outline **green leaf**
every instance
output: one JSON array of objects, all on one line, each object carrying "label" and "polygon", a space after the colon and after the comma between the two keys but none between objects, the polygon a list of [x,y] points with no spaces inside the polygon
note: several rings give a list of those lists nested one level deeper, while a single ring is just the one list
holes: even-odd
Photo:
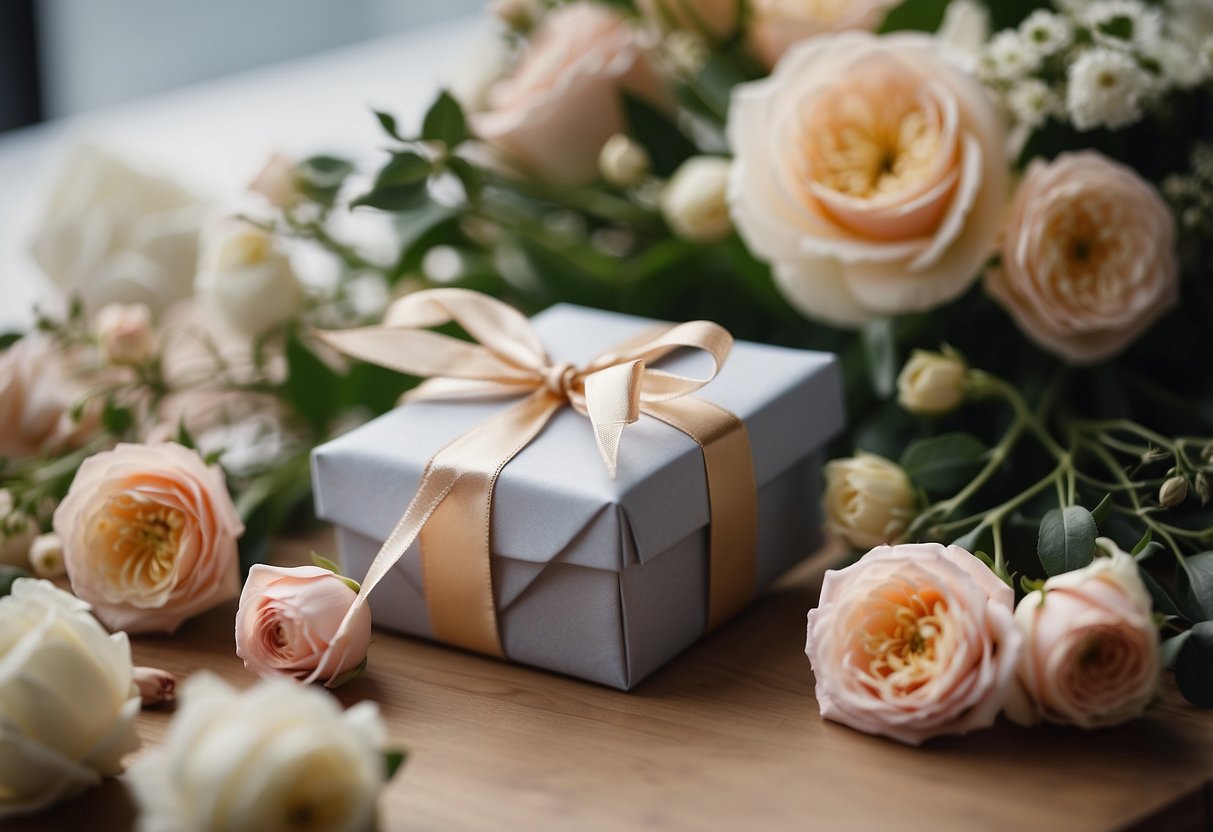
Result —
[{"label": "green leaf", "polygon": [[286,335],[285,354],[287,366],[287,377],[284,383],[284,392],[288,401],[299,415],[311,425],[317,434],[324,434],[329,423],[339,411],[341,404],[333,392],[339,389],[341,377],[305,345],[297,331],[292,330]]},{"label": "green leaf", "polygon": [[953,541],[951,545],[957,546],[970,552],[974,552],[984,545],[992,545],[992,533],[989,527],[980,524],[972,530]]},{"label": "green leaf", "polygon": [[368,659],[364,658],[359,665],[344,673],[325,683],[325,686],[330,689],[335,689],[348,684],[364,672],[368,663]]},{"label": "green leaf", "polygon": [[184,447],[195,451],[197,447],[194,438],[187,428],[184,418],[180,418],[178,424],[177,435],[175,441]]},{"label": "green leaf", "polygon": [[1055,509],[1048,512],[1041,522],[1038,540],[1038,557],[1047,574],[1051,576],[1082,568],[1093,561],[1096,551],[1097,526],[1091,512],[1079,506],[1069,506],[1063,510]]},{"label": "green leaf", "polygon": [[981,468],[988,449],[983,443],[971,435],[963,433],[947,433],[916,441],[909,446],[901,456],[900,464],[912,481],[930,493],[954,493],[964,487]]},{"label": "green leaf", "polygon": [[937,31],[944,17],[949,0],[906,0],[901,5],[893,9],[887,16],[878,32],[883,33],[901,30],[914,30],[930,32]]},{"label": "green leaf", "polygon": [[1097,526],[1101,526],[1111,510],[1112,504],[1112,495],[1109,493],[1103,498],[1091,512]]},{"label": "green leaf", "polygon": [[1191,634],[1191,630],[1187,630],[1179,634],[1163,641],[1160,647],[1160,664],[1165,668],[1173,668],[1183,645]]},{"label": "green leaf", "polygon": [[0,335],[0,351],[6,350],[15,343],[21,339],[23,333],[17,332],[8,332]]},{"label": "green leaf", "polygon": [[317,566],[338,575],[342,574],[340,568],[335,562],[328,559],[316,552],[312,550],[310,557],[313,563]]},{"label": "green leaf", "polygon": [[4,564],[0,564],[0,597],[6,596],[11,593],[13,582],[19,578],[28,578],[32,575],[25,570],[15,566]]},{"label": "green leaf", "polygon": [[385,112],[375,110],[374,113],[384,131],[390,136],[398,141],[407,141],[399,134],[397,122],[394,116]]},{"label": "green leaf", "polygon": [[429,160],[411,150],[394,154],[377,175],[374,186],[371,191],[351,201],[351,207],[365,206],[388,211],[406,211],[422,204],[428,194],[426,180],[433,171],[433,165]]},{"label": "green leaf", "polygon": [[425,204],[428,194],[424,181],[407,185],[376,188],[350,202],[350,208],[368,207],[389,212],[405,212],[414,210]]},{"label": "green leaf", "polygon": [[434,168],[429,160],[412,151],[406,151],[394,154],[391,158],[378,173],[375,184],[376,189],[393,186],[410,185],[425,181]]},{"label": "green leaf", "polygon": [[397,772],[406,760],[408,755],[407,751],[403,749],[392,749],[384,752],[386,777],[385,779],[390,780]]},{"label": "green leaf", "polygon": [[1139,574],[1151,597],[1153,604],[1153,609],[1158,612],[1170,616],[1181,616],[1178,605],[1164,586],[1146,569],[1139,567]]},{"label": "green leaf", "polygon": [[1180,692],[1189,702],[1198,707],[1208,709],[1213,708],[1213,621],[1207,621],[1194,625],[1181,647],[1175,662],[1175,675]]},{"label": "green leaf", "polygon": [[459,157],[452,157],[447,160],[447,166],[450,171],[459,181],[465,193],[470,200],[478,199],[484,189],[484,178],[480,169],[466,159]]},{"label": "green leaf", "polygon": [[1187,557],[1183,562],[1179,575],[1180,598],[1189,618],[1194,621],[1213,621],[1213,551],[1208,551]]},{"label": "green leaf", "polygon": [[1131,555],[1136,556],[1140,553],[1145,550],[1152,540],[1152,530],[1147,528],[1143,536],[1134,546],[1130,552]]},{"label": "green leaf", "polygon": [[444,89],[424,117],[421,137],[425,140],[443,142],[447,147],[452,149],[467,139],[469,135],[465,117],[460,104]]},{"label": "green leaf", "polygon": [[625,92],[622,96],[622,104],[632,137],[643,147],[650,157],[653,172],[660,176],[670,176],[687,159],[696,154],[697,149],[694,144],[666,114],[645,100]]},{"label": "green leaf", "polygon": [[868,375],[872,388],[881,399],[891,398],[896,389],[897,375],[900,369],[893,320],[888,318],[877,318],[865,325],[862,330],[861,335]]},{"label": "green leaf", "polygon": [[124,437],[134,427],[135,419],[130,409],[116,405],[112,400],[107,400],[102,413],[102,425],[107,432],[118,437]]},{"label": "green leaf", "polygon": [[318,155],[304,160],[296,166],[296,175],[300,187],[309,198],[316,202],[327,205],[334,201],[341,186],[355,167],[349,162],[337,157]]}]

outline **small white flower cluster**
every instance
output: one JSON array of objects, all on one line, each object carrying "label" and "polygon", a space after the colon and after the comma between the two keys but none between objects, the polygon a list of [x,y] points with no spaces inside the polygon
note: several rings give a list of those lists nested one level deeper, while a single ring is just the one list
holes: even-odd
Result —
[{"label": "small white flower cluster", "polygon": [[1213,237],[1213,143],[1203,143],[1196,146],[1192,153],[1188,170],[1184,173],[1171,175],[1163,183],[1163,192],[1174,208],[1181,226],[1199,238]]},{"label": "small white flower cluster", "polygon": [[998,95],[1017,122],[1030,130],[1040,127],[1051,117],[1068,122],[1081,132],[1099,128],[1120,129],[1139,121],[1149,102],[1174,89],[1189,89],[1213,77],[1213,44],[1193,46],[1191,33],[1183,31],[1180,18],[1139,0],[1059,0],[1060,13],[1037,9],[1016,28],[999,32],[985,45],[980,66],[983,79]]}]

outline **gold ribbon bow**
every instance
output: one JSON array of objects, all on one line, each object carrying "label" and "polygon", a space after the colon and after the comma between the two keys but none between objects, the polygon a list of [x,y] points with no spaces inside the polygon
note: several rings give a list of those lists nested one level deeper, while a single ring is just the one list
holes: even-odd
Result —
[{"label": "gold ribbon bow", "polygon": [[[748,436],[739,418],[710,402],[688,396],[713,380],[732,347],[732,336],[720,326],[703,320],[676,325],[621,344],[581,368],[551,361],[528,320],[513,308],[486,295],[463,289],[435,289],[410,294],[392,304],[381,326],[320,333],[319,338],[345,354],[404,373],[430,378],[408,395],[409,399],[526,393],[522,399],[449,443],[431,457],[412,502],[374,559],[333,643],[339,643],[356,611],[419,535],[423,580],[433,633],[440,641],[504,658],[493,599],[490,566],[490,514],[494,485],[503,467],[534,439],[557,410],[568,404],[590,419],[600,453],[614,479],[622,431],[646,412],[692,437],[703,448],[710,504],[708,628],[713,628],[744,606],[753,594],[755,580],[756,492]],[[648,365],[681,348],[701,349],[713,359],[712,372],[702,380],[654,369]],[[427,330],[453,321],[476,340],[472,343]],[[327,661],[314,676],[324,675]]]}]

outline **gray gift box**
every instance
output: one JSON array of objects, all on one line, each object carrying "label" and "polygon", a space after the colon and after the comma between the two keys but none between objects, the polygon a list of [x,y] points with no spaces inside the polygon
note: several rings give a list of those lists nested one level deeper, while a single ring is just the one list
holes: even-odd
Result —
[{"label": "gray gift box", "polygon": [[[702,451],[689,436],[644,414],[623,433],[617,478],[612,481],[597,448],[589,420],[566,406],[504,469],[495,488],[491,517],[492,582],[503,646],[509,659],[627,690],[703,636],[707,613],[708,501]],[[841,376],[834,356],[738,341],[717,377],[696,394],[731,411],[745,422],[751,444],[758,495],[757,588],[761,589],[820,546],[819,489],[822,445],[842,428]],[[346,574],[360,579],[416,491],[425,465],[439,448],[516,400],[411,402],[313,450],[312,466],[318,516],[336,524]],[[531,319],[552,360],[585,364],[609,347],[654,327],[654,321],[560,304]],[[417,547],[415,543],[369,598],[376,626],[432,639]],[[704,355],[680,353],[661,361],[660,368],[701,377],[709,363]]]}]

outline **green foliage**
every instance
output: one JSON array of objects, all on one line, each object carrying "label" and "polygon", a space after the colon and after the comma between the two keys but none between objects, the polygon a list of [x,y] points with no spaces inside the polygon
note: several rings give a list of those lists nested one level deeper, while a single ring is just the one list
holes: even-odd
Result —
[{"label": "green foliage", "polygon": [[950,0],[906,0],[902,4],[891,10],[879,30],[883,33],[901,30],[915,30],[929,32],[934,32],[939,28]]},{"label": "green foliage", "polygon": [[900,465],[915,484],[932,494],[953,493],[963,487],[981,468],[988,449],[980,440],[966,433],[946,433],[918,440],[907,447],[900,460]]},{"label": "green foliage", "polygon": [[323,361],[306,345],[298,331],[292,330],[286,335],[285,356],[287,367],[287,377],[284,383],[283,391],[288,402],[299,416],[308,423],[316,435],[324,436],[331,420],[339,413],[342,403],[337,392],[341,388],[340,374]]},{"label": "green foliage", "polygon": [[344,181],[354,170],[353,165],[347,160],[325,155],[318,155],[307,158],[296,166],[296,175],[298,184],[306,197],[322,205],[332,205],[336,198]]},{"label": "green foliage", "polygon": [[1213,621],[1213,550],[1188,557],[1182,563],[1179,575],[1180,599],[1188,618],[1193,621]]},{"label": "green foliage", "polygon": [[395,749],[384,752],[385,764],[385,779],[390,780],[402,766],[408,757],[408,752],[403,749]]},{"label": "green foliage", "polygon": [[403,212],[418,207],[427,199],[427,180],[434,169],[431,162],[413,151],[404,151],[393,154],[390,160],[380,171],[371,190],[351,202],[351,207],[365,206],[387,211]]},{"label": "green foliage", "polygon": [[15,566],[4,564],[0,564],[0,597],[6,596],[11,593],[13,582],[19,578],[26,578],[33,577],[27,571]]},{"label": "green foliage", "polygon": [[1205,709],[1213,708],[1213,621],[1207,621],[1196,624],[1190,631],[1180,648],[1175,661],[1176,682],[1182,695],[1191,703]]},{"label": "green foliage", "polygon": [[424,116],[421,134],[422,140],[442,142],[449,149],[453,149],[470,137],[470,135],[462,108],[450,93],[443,90]]},{"label": "green foliage", "polygon": [[1079,506],[1069,506],[1064,509],[1055,509],[1047,513],[1040,524],[1038,544],[1038,557],[1047,574],[1051,576],[1081,568],[1092,562],[1096,552],[1097,524],[1090,511]]},{"label": "green foliage", "polygon": [[654,173],[660,176],[670,176],[682,162],[696,154],[696,147],[682,132],[668,115],[642,98],[624,93],[621,98],[631,135],[648,152]]}]

